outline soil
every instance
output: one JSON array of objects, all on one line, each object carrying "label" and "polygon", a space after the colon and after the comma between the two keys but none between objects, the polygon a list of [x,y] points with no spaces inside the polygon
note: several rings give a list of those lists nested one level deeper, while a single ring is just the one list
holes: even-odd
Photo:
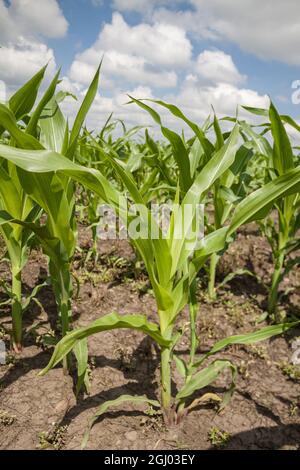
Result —
[{"label": "soil", "polygon": [[[103,402],[124,394],[143,395],[157,399],[159,374],[158,354],[152,342],[136,331],[117,330],[103,333],[89,338],[90,370],[90,391],[75,398],[73,377],[64,375],[61,367],[56,368],[43,377],[36,376],[50,359],[52,348],[42,344],[45,333],[56,329],[56,307],[51,287],[46,286],[38,293],[39,305],[32,303],[24,316],[25,336],[23,353],[17,356],[10,352],[7,365],[0,367],[0,449],[79,449],[88,421]],[[145,407],[127,403],[104,414],[93,427],[86,449],[124,450],[139,449],[153,450],[168,449],[300,449],[300,370],[291,366],[292,342],[300,334],[300,330],[295,329],[282,336],[252,346],[232,346],[219,355],[234,362],[239,370],[234,394],[226,408],[218,414],[213,404],[202,405],[191,412],[180,425],[167,430],[164,426],[160,415],[144,414]],[[203,353],[219,339],[242,332],[248,332],[266,325],[266,322],[256,323],[265,310],[267,292],[264,284],[269,284],[272,265],[269,246],[260,235],[255,224],[244,228],[221,261],[218,276],[219,282],[229,273],[241,268],[248,269],[256,273],[259,279],[245,275],[236,277],[219,291],[217,301],[209,301],[205,293],[207,278],[206,272],[200,273],[199,282],[200,310],[197,325],[200,340],[199,353]],[[135,265],[133,252],[127,242],[102,241],[99,245],[99,259],[95,266],[91,260],[84,265],[83,260],[89,247],[90,234],[86,228],[80,227],[80,250],[76,253],[73,270],[80,287],[78,297],[74,293],[73,308],[75,325],[84,326],[102,315],[113,312],[146,314],[152,321],[156,321],[155,304],[144,273]],[[300,270],[295,269],[282,284],[282,291],[289,292],[282,300],[281,312],[299,317],[300,283]],[[24,296],[47,275],[47,264],[40,251],[33,251],[23,274]],[[223,395],[230,385],[230,374],[224,373],[213,386],[199,392],[198,397],[208,391]],[[0,326],[3,338],[7,339],[6,331],[10,328],[9,306],[0,309]],[[187,356],[188,338],[185,334],[176,350],[183,356]],[[0,266],[0,279],[9,280],[9,267],[4,262]],[[174,370],[174,392],[180,384],[180,375]],[[183,312],[179,324],[187,322],[187,312]]]}]

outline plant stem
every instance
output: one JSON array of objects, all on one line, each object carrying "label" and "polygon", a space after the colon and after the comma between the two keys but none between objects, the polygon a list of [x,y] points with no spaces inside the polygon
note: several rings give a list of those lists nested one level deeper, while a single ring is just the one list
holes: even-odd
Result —
[{"label": "plant stem", "polygon": [[[189,383],[193,375],[193,367],[197,350],[199,343],[196,328],[196,320],[199,306],[197,302],[196,293],[196,282],[194,281],[190,288],[189,312],[190,324],[190,356],[185,384]],[[185,402],[184,400],[179,403],[177,412],[179,416],[184,411],[185,407]]]},{"label": "plant stem", "polygon": [[284,252],[282,251],[278,258],[277,258],[274,271],[272,277],[272,282],[268,300],[268,310],[269,314],[271,314],[275,312],[277,307],[278,297],[278,293],[279,285],[281,281],[281,277],[285,256]]},{"label": "plant stem", "polygon": [[[168,418],[170,414],[171,402],[171,357],[172,351],[170,347],[166,347],[161,349],[161,397],[162,407],[164,411],[166,417]],[[165,339],[170,340],[172,336],[172,327],[164,326],[164,322],[165,312],[160,312],[161,326],[161,333]]]},{"label": "plant stem", "polygon": [[164,348],[161,353],[161,380],[162,390],[161,392],[162,406],[167,415],[168,415],[170,409],[171,403],[171,366],[170,368],[171,362],[171,350],[168,348]]},{"label": "plant stem", "polygon": [[13,296],[12,305],[12,316],[13,334],[12,332],[13,347],[16,352],[20,352],[22,348],[22,293],[21,270],[18,268],[12,268],[12,292]]},{"label": "plant stem", "polygon": [[190,352],[190,356],[189,367],[193,367],[195,357],[199,343],[197,335],[196,326],[196,320],[197,318],[199,305],[198,304],[196,294],[196,281],[194,281],[190,287],[189,300],[189,308],[190,330],[190,341],[191,345]]},{"label": "plant stem", "polygon": [[219,259],[219,257],[217,253],[213,253],[210,258],[209,280],[208,291],[208,292],[210,299],[214,300],[216,297],[215,281],[216,279],[216,271]]},{"label": "plant stem", "polygon": [[[70,275],[68,271],[63,272],[61,271],[59,275],[60,283],[58,297],[58,305],[61,321],[62,337],[66,336],[70,329],[70,319],[72,314],[71,309],[71,295],[72,287]],[[63,369],[65,374],[67,374],[70,367],[70,354],[69,354],[63,358]]]}]

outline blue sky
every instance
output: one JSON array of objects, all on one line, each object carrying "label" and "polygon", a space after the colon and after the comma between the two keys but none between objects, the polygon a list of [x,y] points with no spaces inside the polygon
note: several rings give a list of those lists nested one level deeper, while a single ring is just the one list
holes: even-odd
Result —
[{"label": "blue sky", "polygon": [[[174,102],[185,110],[194,120],[201,121],[208,115],[211,103],[221,115],[234,112],[238,103],[256,106],[267,106],[269,95],[282,112],[291,114],[296,119],[300,118],[300,106],[292,103],[292,82],[300,78],[300,3],[296,0],[264,0],[203,0],[63,0],[0,0],[0,79],[6,83],[9,90],[14,89],[50,59],[49,77],[58,66],[62,66],[63,86],[79,96],[83,95],[103,54],[104,58],[102,84],[93,109],[92,125],[99,126],[110,112],[128,120],[129,124],[144,123],[144,116],[138,111],[123,106],[128,92],[144,97],[160,98]],[[70,114],[75,112],[76,104],[70,101],[65,107]]]}]

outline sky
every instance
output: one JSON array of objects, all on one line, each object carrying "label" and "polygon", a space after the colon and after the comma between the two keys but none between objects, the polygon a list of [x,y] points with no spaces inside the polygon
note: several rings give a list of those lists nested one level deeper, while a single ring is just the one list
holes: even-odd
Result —
[{"label": "sky", "polygon": [[[126,105],[128,93],[137,98],[150,98],[159,99],[176,104],[194,121],[201,124],[211,111],[211,105],[220,116],[236,113],[237,104],[267,108],[270,96],[282,113],[288,113],[300,121],[300,103],[291,97],[300,86],[300,1],[293,0],[185,0],[0,0],[0,80],[9,94],[28,79],[47,62],[49,62],[44,88],[58,68],[62,66],[60,88],[73,93],[78,97],[78,102],[69,97],[64,104],[64,110],[72,119],[102,58],[103,62],[100,85],[88,122],[89,127],[100,128],[112,112],[116,118],[124,119],[128,126],[150,124],[150,117],[134,105]],[[162,115],[164,122],[172,127],[178,124],[163,110]],[[239,113],[244,116],[244,111],[240,109]]]}]

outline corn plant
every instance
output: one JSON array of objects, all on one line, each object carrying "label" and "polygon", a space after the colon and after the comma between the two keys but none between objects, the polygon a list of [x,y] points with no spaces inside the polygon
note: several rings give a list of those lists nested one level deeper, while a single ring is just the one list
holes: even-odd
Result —
[{"label": "corn plant", "polygon": [[[213,231],[217,230],[224,226],[229,220],[235,206],[241,199],[247,195],[246,184],[247,173],[246,172],[249,161],[253,158],[254,152],[245,142],[238,150],[235,160],[230,168],[215,182],[212,193],[213,211],[213,216],[214,220],[212,225],[208,224],[208,228]],[[209,264],[209,273],[208,294],[211,299],[216,299],[216,273],[219,261],[221,257],[221,253],[215,253],[210,257]],[[213,125],[216,137],[215,151],[218,151],[224,144],[228,133],[223,133],[216,115],[214,115]],[[239,270],[235,273],[229,273],[230,280],[237,274],[250,273],[246,270]],[[223,280],[224,284],[228,278]]]},{"label": "corn plant", "polygon": [[[141,237],[132,237],[132,242],[143,260],[151,282],[157,306],[158,322],[153,324],[143,315],[120,315],[113,313],[104,316],[87,326],[68,333],[56,346],[49,364],[40,374],[44,374],[61,361],[84,340],[90,335],[119,328],[139,330],[149,336],[159,345],[161,356],[161,401],[150,400],[146,396],[136,397],[122,396],[101,406],[92,420],[90,425],[111,406],[119,405],[125,401],[144,402],[162,408],[166,423],[177,423],[200,401],[191,401],[192,395],[216,380],[220,373],[226,369],[231,370],[233,383],[237,370],[231,361],[214,356],[229,345],[254,343],[283,332],[298,323],[271,326],[256,332],[224,339],[219,342],[205,355],[198,357],[198,341],[196,327],[198,308],[195,296],[197,273],[212,254],[223,250],[227,242],[240,226],[250,221],[265,217],[274,201],[299,190],[300,168],[293,169],[253,193],[237,205],[229,225],[206,234],[199,247],[197,242],[201,222],[197,217],[197,206],[234,162],[239,148],[240,126],[236,124],[223,146],[211,156],[198,174],[191,173],[191,161],[182,139],[179,135],[163,126],[159,114],[142,102],[133,100],[140,106],[150,112],[171,144],[177,168],[178,182],[167,237],[163,234],[131,173],[100,146],[96,139],[92,140],[94,146],[110,164],[117,179],[121,179],[126,190],[126,195],[103,174],[96,169],[80,166],[57,152],[42,150],[24,150],[0,145],[0,156],[18,166],[21,170],[38,178],[53,172],[58,179],[70,177],[96,194],[115,209],[128,228],[131,223],[147,229]],[[176,347],[182,333],[176,328],[185,305],[189,305],[190,323],[190,357],[186,363],[176,353]],[[183,385],[173,398],[171,391],[172,365],[173,359],[183,376]],[[208,147],[207,140],[200,128],[189,121],[201,145]],[[139,206],[139,216],[127,210],[131,203]],[[233,384],[223,400],[223,406],[227,402],[233,388]],[[186,225],[182,225],[186,207],[189,207]],[[177,108],[171,107],[174,113],[187,120]],[[2,218],[12,221],[11,215],[2,213]],[[153,229],[157,236],[152,237]]]},{"label": "corn plant", "polygon": [[[196,176],[202,171],[204,167],[209,161],[225,144],[230,135],[230,132],[222,132],[220,125],[215,113],[212,124],[209,117],[201,128],[195,123],[188,119],[179,108],[171,104],[156,100],[133,100],[150,114],[156,123],[160,125],[163,135],[169,140],[173,153],[175,164],[179,167],[183,164],[181,156],[184,153],[186,157],[190,162],[190,173],[191,181],[195,180]],[[248,181],[247,166],[253,157],[254,153],[252,146],[248,142],[244,142],[238,149],[232,164],[214,183],[206,193],[203,202],[210,201],[213,207],[213,223],[206,217],[206,225],[209,233],[219,229],[229,222],[234,208],[240,200],[248,194]],[[145,101],[150,101],[170,111],[172,115],[180,119],[188,126],[195,136],[187,142],[177,134],[164,127],[154,110],[144,104]],[[209,273],[208,292],[211,299],[216,298],[216,270],[222,253],[213,253],[209,259]],[[252,274],[248,270],[244,269],[231,274],[223,280],[223,283],[237,275],[246,274]],[[207,135],[212,126],[216,137],[215,145],[208,139]],[[232,123],[238,120],[233,118],[228,118]],[[243,135],[241,128],[240,134]]]},{"label": "corn plant", "polygon": [[[29,118],[29,114],[33,107],[37,96],[39,87],[44,76],[45,66],[29,81],[11,97],[7,105],[0,104],[0,134],[7,130],[8,145],[24,148],[39,148],[39,144],[34,137],[39,117],[44,106],[51,97],[58,79],[57,74],[40,103]],[[8,255],[11,265],[12,284],[11,289],[6,289],[11,299],[12,307],[12,344],[16,352],[20,352],[22,345],[22,316],[31,299],[35,296],[42,285],[36,287],[32,296],[24,301],[22,299],[22,270],[27,262],[29,247],[33,237],[33,232],[24,226],[7,223],[1,226],[0,230],[6,245]],[[18,177],[16,167],[11,163],[1,160],[0,165],[0,209],[8,212],[15,218],[29,224],[35,222],[40,214],[40,207],[28,195],[24,190]],[[23,122],[25,126],[25,133],[17,126],[17,122]]]},{"label": "corn plant", "polygon": [[[300,200],[299,193],[289,195],[289,194],[275,202],[274,207],[277,217],[274,217],[274,212],[259,224],[270,245],[272,251],[274,266],[268,300],[268,310],[269,314],[276,314],[278,303],[279,287],[282,280],[294,267],[300,263],[299,256],[292,256],[300,247],[300,241],[297,233],[300,227]],[[281,176],[289,173],[289,171],[297,167],[297,156],[294,155],[292,145],[285,128],[284,124],[288,124],[299,132],[300,128],[297,123],[288,116],[280,116],[274,105],[271,102],[269,110],[246,108],[249,111],[256,114],[269,117],[270,122],[265,124],[263,135],[252,136],[254,141],[261,146],[266,158],[268,162],[268,171],[266,177],[267,181],[274,180],[277,176]],[[273,149],[264,135],[267,131],[271,131],[274,143]]]},{"label": "corn plant", "polygon": [[[34,233],[49,259],[49,269],[57,303],[63,337],[70,330],[72,286],[70,270],[70,264],[76,245],[75,196],[75,185],[71,179],[64,175],[56,176],[55,171],[39,174],[31,172],[25,172],[20,168],[16,168],[10,161],[5,165],[13,165],[16,184],[21,189],[24,200],[33,202],[38,209],[42,208],[47,215],[46,223],[40,224],[38,220],[32,220],[32,214],[28,211],[19,213],[8,205],[1,207],[5,214],[1,221],[2,231],[7,231],[10,226],[16,232]],[[55,96],[56,87],[58,83],[59,71],[31,116],[27,118],[28,124],[25,130],[19,128],[13,113],[10,109],[3,105],[0,110],[1,125],[10,135],[12,144],[16,142],[15,151],[22,149],[36,149],[60,152],[70,159],[74,158],[82,125],[97,90],[99,69],[94,79],[79,110],[71,132],[58,104],[64,96],[61,92]],[[21,103],[29,102],[32,107],[35,101],[32,96],[35,88],[36,96],[45,68],[38,74],[39,82],[33,79],[17,92]],[[19,320],[18,327],[18,335],[21,328]],[[13,146],[5,146],[10,151]],[[13,204],[13,198],[9,198],[10,203]],[[13,303],[13,319],[15,316],[14,307]],[[26,113],[31,111],[26,107]]]},{"label": "corn plant", "polygon": [[[114,158],[120,160],[128,171],[132,172],[137,178],[137,173],[143,165],[143,160],[146,156],[143,146],[131,140],[134,135],[141,129],[141,126],[136,126],[128,130],[123,122],[118,120],[112,122],[112,114],[111,114],[100,132],[95,138],[99,145]],[[81,190],[79,194],[77,208],[79,208],[81,216],[81,220],[85,222],[83,215],[84,213],[88,222],[88,226],[91,230],[92,236],[92,246],[89,250],[85,262],[87,263],[90,259],[94,259],[96,265],[98,258],[97,244],[98,240],[97,229],[100,219],[99,206],[105,202],[92,191],[87,190]],[[93,138],[91,133],[85,128],[84,132],[79,142],[79,151],[75,153],[76,162],[89,168],[99,168],[110,179],[112,171],[111,168],[107,163],[107,159],[103,159],[102,153],[92,145],[90,141]],[[112,134],[115,130],[120,123],[124,134],[119,138],[114,138]],[[120,189],[122,189],[122,181],[119,182]]]}]

